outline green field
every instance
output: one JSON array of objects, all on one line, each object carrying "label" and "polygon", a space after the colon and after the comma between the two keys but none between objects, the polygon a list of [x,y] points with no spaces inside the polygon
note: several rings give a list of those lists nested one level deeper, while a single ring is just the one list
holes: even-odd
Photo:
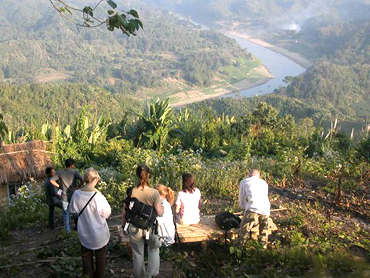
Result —
[{"label": "green field", "polygon": [[221,67],[219,71],[215,75],[211,81],[210,85],[206,87],[195,86],[188,83],[184,80],[168,79],[163,80],[161,87],[153,88],[145,88],[141,90],[137,96],[142,99],[151,98],[157,98],[164,99],[169,98],[172,104],[178,104],[185,101],[186,103],[199,101],[203,99],[202,97],[207,98],[213,95],[215,96],[232,92],[238,90],[239,86],[232,86],[236,83],[242,81],[246,84],[245,87],[250,87],[263,81],[270,77],[268,71],[263,69],[261,61],[255,58],[252,61],[245,58],[239,58],[230,66]]}]

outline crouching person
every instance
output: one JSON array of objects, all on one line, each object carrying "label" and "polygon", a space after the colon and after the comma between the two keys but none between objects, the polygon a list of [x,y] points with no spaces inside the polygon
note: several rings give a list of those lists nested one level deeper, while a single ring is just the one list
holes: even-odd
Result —
[{"label": "crouching person", "polygon": [[[92,278],[99,278],[104,277],[105,265],[106,265],[107,245],[110,238],[110,231],[106,219],[111,215],[111,208],[106,199],[95,187],[100,178],[98,172],[92,168],[86,170],[84,177],[85,186],[80,189],[75,191],[72,197],[70,205],[71,211],[76,218],[78,215],[77,230],[81,244],[81,248],[83,269],[83,275]],[[94,268],[94,255],[95,257],[95,271]]]},{"label": "crouching person", "polygon": [[[151,188],[149,184],[149,167],[145,165],[139,165],[136,170],[136,174],[138,178],[138,186],[129,189],[127,193],[128,197],[125,201],[122,214],[124,231],[125,234],[129,234],[130,241],[132,249],[133,263],[133,273],[135,278],[141,278],[157,276],[159,273],[160,259],[159,254],[159,250],[161,243],[155,227],[151,225],[152,221],[156,221],[156,216],[163,216],[163,208],[158,190]],[[144,249],[145,241],[148,245],[148,265],[145,269],[144,256]],[[144,210],[145,214],[142,213]]]},{"label": "crouching person", "polygon": [[259,226],[259,241],[264,248],[267,248],[268,238],[268,221],[270,213],[270,203],[268,197],[268,185],[264,180],[260,178],[260,172],[254,168],[250,173],[249,177],[241,181],[239,191],[239,205],[245,210],[241,225],[240,226],[238,243],[243,244],[248,238],[257,239],[258,230],[256,231],[257,226]]}]

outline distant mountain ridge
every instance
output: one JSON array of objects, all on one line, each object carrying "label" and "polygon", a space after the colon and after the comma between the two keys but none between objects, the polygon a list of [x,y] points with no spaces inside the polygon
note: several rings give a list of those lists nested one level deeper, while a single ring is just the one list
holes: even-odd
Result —
[{"label": "distant mountain ridge", "polygon": [[[24,1],[2,0],[0,6],[0,81],[15,83],[25,83],[59,81],[74,82],[85,82],[106,87],[124,93],[136,91],[140,87],[156,87],[165,77],[182,78],[190,84],[201,85],[217,71],[217,67],[228,65],[240,57],[250,58],[247,52],[243,50],[234,42],[219,34],[198,29],[176,18],[172,15],[136,1],[130,1],[130,7],[137,9],[144,23],[144,29],[139,32],[137,37],[127,37],[120,33],[108,32],[104,26],[94,29],[78,28],[58,15],[49,3],[34,0]],[[190,79],[193,69],[186,66],[192,63],[197,56],[202,56],[205,62],[211,62],[217,66],[206,70],[201,79]]]}]

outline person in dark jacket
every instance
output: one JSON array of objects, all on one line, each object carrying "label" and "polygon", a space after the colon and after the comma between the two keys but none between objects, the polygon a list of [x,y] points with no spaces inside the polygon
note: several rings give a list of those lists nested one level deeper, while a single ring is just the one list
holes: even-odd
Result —
[{"label": "person in dark jacket", "polygon": [[46,201],[49,207],[49,214],[48,225],[50,229],[51,229],[55,228],[54,217],[55,206],[60,208],[63,209],[63,206],[61,198],[61,194],[60,190],[58,194],[58,190],[52,183],[51,185],[50,180],[55,174],[55,169],[52,167],[47,167],[45,171],[47,177],[44,183],[45,194],[46,196]]}]

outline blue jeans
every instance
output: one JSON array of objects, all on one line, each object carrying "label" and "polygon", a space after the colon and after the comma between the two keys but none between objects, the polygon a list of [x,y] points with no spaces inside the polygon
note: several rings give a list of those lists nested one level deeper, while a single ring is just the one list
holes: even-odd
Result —
[{"label": "blue jeans", "polygon": [[70,225],[70,212],[69,203],[64,201],[63,202],[63,214],[62,212],[63,218],[64,226],[66,233],[70,233],[71,230]]}]

